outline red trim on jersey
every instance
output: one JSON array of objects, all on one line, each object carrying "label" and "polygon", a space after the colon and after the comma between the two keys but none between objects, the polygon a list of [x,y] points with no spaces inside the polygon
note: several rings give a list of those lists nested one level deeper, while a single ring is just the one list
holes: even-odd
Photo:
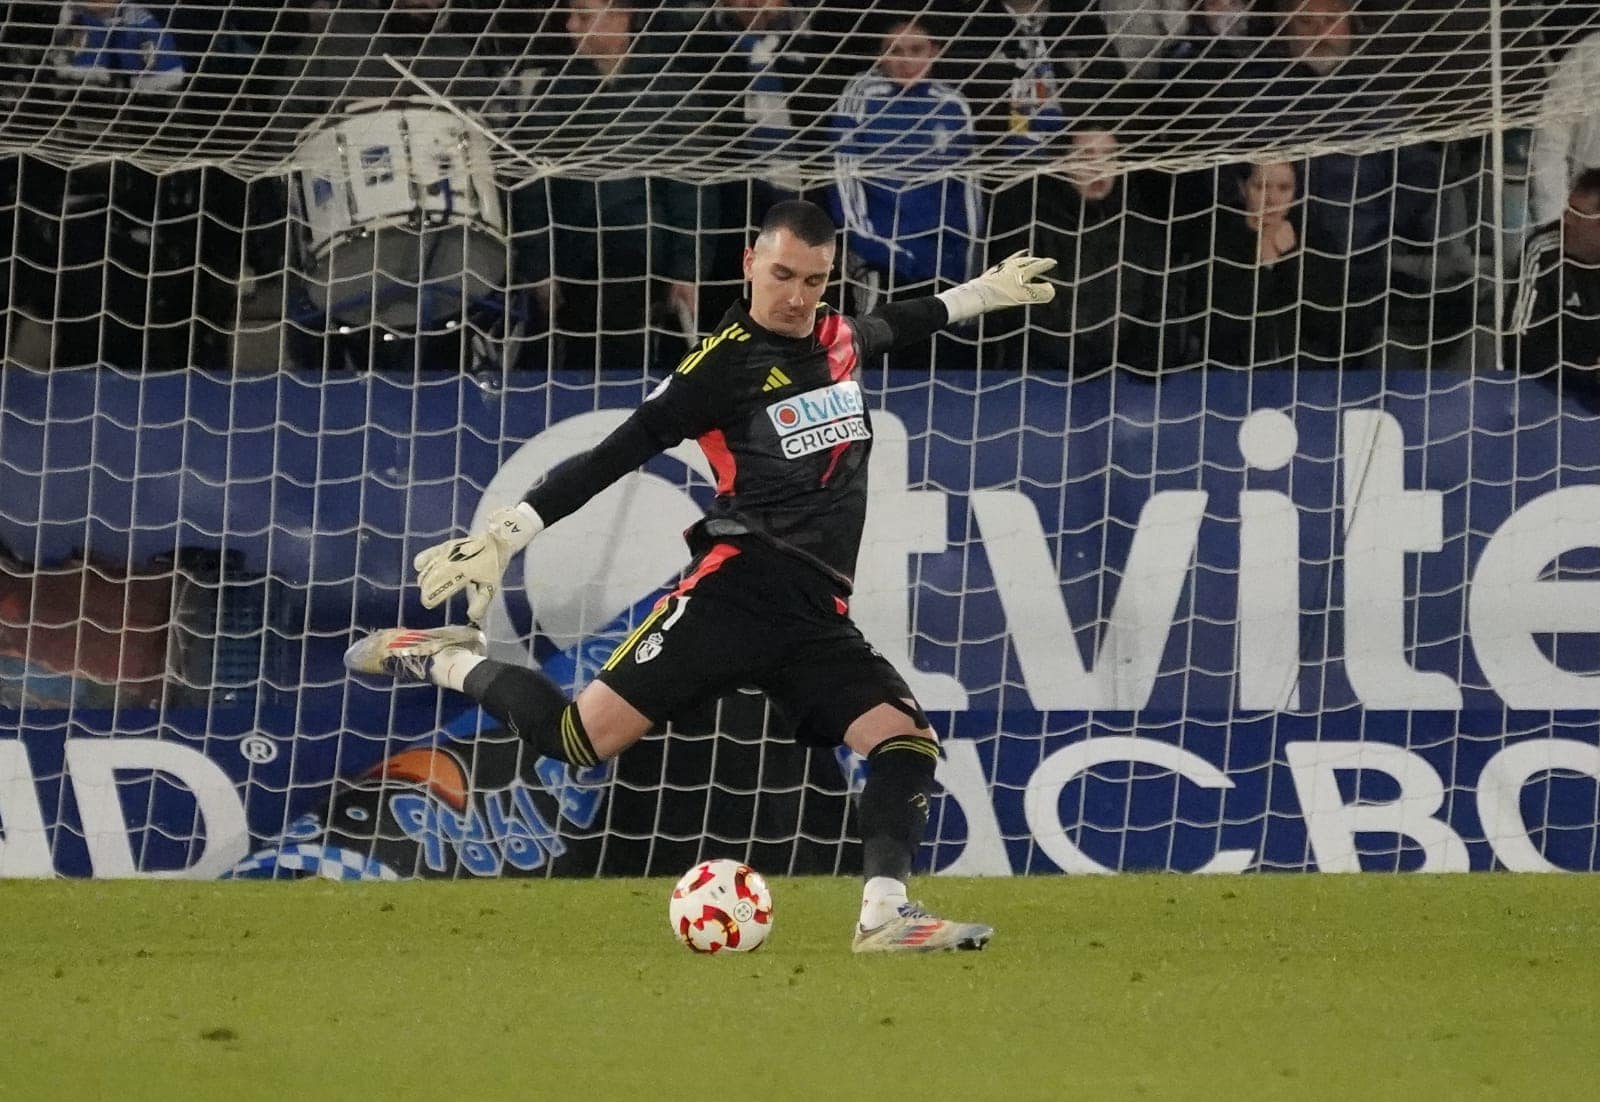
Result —
[{"label": "red trim on jersey", "polygon": [[710,431],[698,438],[698,442],[716,476],[716,489],[719,495],[733,492],[736,473],[736,460],[727,445],[725,434],[720,429]]},{"label": "red trim on jersey", "polygon": [[846,441],[834,446],[831,452],[829,464],[820,479],[820,484],[825,487],[829,484],[839,461],[845,451],[850,445],[852,441]]},{"label": "red trim on jersey", "polygon": [[672,595],[681,596],[688,593],[705,577],[719,569],[725,562],[740,553],[740,548],[728,543],[719,543],[712,547],[701,560],[699,565],[691,574],[684,578],[674,590]]},{"label": "red trim on jersey", "polygon": [[[826,351],[830,374],[835,383],[842,382],[851,378],[858,363],[855,332],[849,320],[841,314],[829,313],[819,324],[815,335]],[[846,441],[835,446],[832,450],[829,463],[820,480],[822,486],[828,485],[840,460],[852,442]]]},{"label": "red trim on jersey", "polygon": [[831,377],[836,382],[842,382],[850,378],[858,363],[854,328],[846,317],[837,313],[828,313],[819,324],[816,331],[817,338],[826,350]]}]

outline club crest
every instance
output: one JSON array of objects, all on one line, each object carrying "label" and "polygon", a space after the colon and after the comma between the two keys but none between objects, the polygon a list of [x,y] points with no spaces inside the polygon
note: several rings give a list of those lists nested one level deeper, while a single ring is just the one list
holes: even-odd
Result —
[{"label": "club crest", "polygon": [[643,664],[658,656],[662,649],[663,637],[660,632],[653,632],[644,639],[635,650],[635,661],[639,664]]}]

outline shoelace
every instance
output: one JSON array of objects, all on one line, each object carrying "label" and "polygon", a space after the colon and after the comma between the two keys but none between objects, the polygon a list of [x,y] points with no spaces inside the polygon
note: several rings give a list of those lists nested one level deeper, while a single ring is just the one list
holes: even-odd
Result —
[{"label": "shoelace", "polygon": [[415,677],[421,680],[426,680],[428,676],[428,665],[429,657],[416,654],[397,654],[391,653],[388,660],[395,663]]}]

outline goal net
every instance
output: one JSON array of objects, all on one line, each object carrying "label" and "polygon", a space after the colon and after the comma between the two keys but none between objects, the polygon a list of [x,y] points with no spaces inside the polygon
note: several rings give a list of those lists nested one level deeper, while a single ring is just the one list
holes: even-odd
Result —
[{"label": "goal net", "polygon": [[[616,426],[741,297],[743,251],[767,207],[794,196],[824,204],[842,228],[832,306],[855,314],[954,284],[1019,248],[1057,259],[1053,304],[953,329],[863,370],[874,428],[870,514],[852,613],[932,714],[946,747],[923,865],[950,872],[1600,869],[1600,624],[1592,613],[1600,518],[1593,449],[1600,355],[1600,8],[1582,3],[1463,0],[1150,0],[927,2],[256,0],[223,4],[10,3],[0,24],[0,667],[0,875],[470,876],[677,872],[703,855],[745,856],[769,873],[853,871],[858,760],[793,744],[791,721],[748,692],[708,702],[609,766],[581,772],[530,755],[459,695],[347,679],[339,655],[359,632],[444,621],[420,608],[408,565],[417,551],[468,528]],[[713,496],[709,467],[691,441],[654,460],[535,542],[489,616],[495,651],[581,689],[684,565],[680,533]]]}]

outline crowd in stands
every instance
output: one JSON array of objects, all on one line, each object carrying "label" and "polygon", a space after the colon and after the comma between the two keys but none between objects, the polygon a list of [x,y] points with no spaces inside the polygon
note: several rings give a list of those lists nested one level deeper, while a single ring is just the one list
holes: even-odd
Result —
[{"label": "crowd in stands", "polygon": [[[853,311],[947,286],[1019,248],[1056,258],[1057,299],[1009,328],[959,333],[898,363],[1087,373],[1108,368],[1446,366],[1483,363],[1482,343],[1501,332],[1505,360],[1529,372],[1561,364],[1573,386],[1586,385],[1600,351],[1600,108],[1600,4],[1510,3],[1504,10],[1501,64],[1490,65],[1485,9],[1389,0],[1013,0],[809,4],[804,0],[570,0],[544,5],[432,0],[175,1],[11,3],[0,37],[0,86],[12,103],[7,140],[96,144],[96,127],[284,158],[293,170],[251,180],[217,167],[153,174],[123,159],[67,170],[30,156],[6,158],[0,178],[5,316],[48,320],[52,364],[107,362],[136,369],[236,362],[235,332],[252,295],[272,294],[287,323],[277,359],[299,367],[575,369],[668,365],[732,303],[749,230],[774,201],[800,194],[829,206],[842,229],[840,306]],[[363,194],[344,204],[306,151],[343,148],[378,124],[465,149],[464,126],[498,136],[498,178],[480,164],[361,162]],[[1490,74],[1499,74],[1498,102],[1543,108],[1537,131],[1505,133],[1501,158],[1487,136],[1387,142],[1389,134],[1436,134],[1496,97]],[[396,218],[386,186],[426,193],[416,217]],[[1494,185],[1496,163],[1527,190]]]}]

